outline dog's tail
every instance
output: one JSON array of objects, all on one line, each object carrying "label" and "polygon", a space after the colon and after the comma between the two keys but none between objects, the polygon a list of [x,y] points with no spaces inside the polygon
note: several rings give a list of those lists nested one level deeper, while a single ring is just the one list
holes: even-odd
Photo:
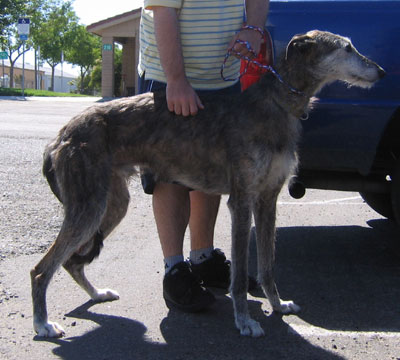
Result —
[{"label": "dog's tail", "polygon": [[63,202],[61,198],[59,187],[58,187],[52,161],[50,148],[48,146],[45,150],[43,157],[43,163],[42,170],[43,174],[46,178],[49,185],[52,191],[57,198],[61,203]]}]

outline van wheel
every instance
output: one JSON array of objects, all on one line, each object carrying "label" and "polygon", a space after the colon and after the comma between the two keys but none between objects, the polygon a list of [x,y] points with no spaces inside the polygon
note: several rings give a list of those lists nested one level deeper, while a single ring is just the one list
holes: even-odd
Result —
[{"label": "van wheel", "polygon": [[392,198],[390,193],[386,194],[366,192],[359,192],[364,201],[374,210],[378,213],[387,218],[394,220],[395,216],[392,205]]}]

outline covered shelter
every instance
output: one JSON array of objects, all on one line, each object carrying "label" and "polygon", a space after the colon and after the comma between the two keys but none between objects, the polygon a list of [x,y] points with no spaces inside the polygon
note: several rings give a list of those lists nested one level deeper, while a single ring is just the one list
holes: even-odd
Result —
[{"label": "covered shelter", "polygon": [[139,35],[141,8],[133,10],[86,26],[88,31],[102,38],[102,86],[101,93],[102,97],[111,97],[115,96],[114,70],[114,52],[116,44],[122,45],[122,72],[121,95],[126,96],[134,95],[136,93],[138,80],[137,70],[139,55]]}]

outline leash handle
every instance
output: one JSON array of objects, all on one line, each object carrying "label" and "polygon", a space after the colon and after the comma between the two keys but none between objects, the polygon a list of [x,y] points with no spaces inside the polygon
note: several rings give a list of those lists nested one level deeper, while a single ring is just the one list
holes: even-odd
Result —
[{"label": "leash handle", "polygon": [[[260,68],[270,71],[271,66],[262,64],[256,60],[246,56],[241,55],[240,53],[233,50],[235,45],[238,43],[246,46],[248,50],[253,56],[257,56],[256,52],[252,48],[248,41],[244,41],[239,39],[237,39],[234,44],[227,52],[221,66],[221,72],[220,70],[221,78],[225,81],[235,81],[239,79],[246,74],[250,64],[253,64]],[[239,77],[232,78],[228,78],[224,76],[224,71],[226,63],[228,59],[231,55],[235,56],[246,62],[244,69],[244,71],[239,74]]]},{"label": "leash handle", "polygon": [[[221,78],[225,81],[235,81],[239,79],[248,72],[247,71],[250,62],[254,63],[253,62],[253,61],[250,57],[241,55],[240,53],[233,50],[234,47],[236,43],[242,44],[246,46],[249,51],[254,55],[255,55],[255,53],[248,42],[237,39],[234,44],[228,51],[225,55],[225,57],[221,66],[221,72],[220,70]],[[224,76],[224,71],[226,63],[228,59],[231,55],[234,55],[239,58],[247,61],[247,64],[245,68],[244,72],[240,73],[239,76],[240,77],[228,78]]]},{"label": "leash handle", "polygon": [[[251,25],[243,25],[241,29],[237,33],[243,30],[250,30],[258,32],[261,36],[263,40],[264,48],[264,54],[262,53],[263,49],[262,47],[258,55],[251,46],[249,42],[237,39],[233,45],[228,51],[225,56],[224,60],[221,67],[221,78],[225,81],[235,81],[242,78],[245,74],[246,76],[250,67],[251,72],[260,72],[259,76],[260,75],[268,70],[260,68],[257,63],[264,62],[267,55],[266,52],[267,36],[268,34],[269,45],[272,46],[272,40],[268,31],[266,31],[260,27],[255,26]],[[228,59],[231,55],[235,55],[237,57],[242,60],[241,65],[239,77],[232,78],[228,78],[224,76],[224,71],[226,63]],[[239,53],[233,50],[237,43],[244,45],[254,58],[258,57],[259,62],[254,61],[253,59],[247,56],[243,56]],[[273,52],[270,57],[273,64]],[[262,71],[257,71],[258,68]],[[267,63],[265,60],[265,66]]]},{"label": "leash handle", "polygon": [[[288,87],[291,92],[297,94],[302,95],[303,93],[285,82],[272,66],[267,64],[263,64],[258,61],[247,56],[243,56],[239,53],[233,50],[236,43],[239,43],[245,45],[249,51],[255,56],[257,55],[248,42],[237,39],[232,47],[228,50],[222,63],[220,72],[221,78],[225,81],[235,81],[240,80],[243,76],[247,74],[250,64],[257,67],[265,72],[271,72],[275,76],[278,81]],[[234,55],[242,60],[242,62],[245,62],[244,70],[240,72],[239,76],[234,78],[228,78],[224,76],[225,65],[228,59],[232,55]],[[267,33],[260,28],[249,25],[245,25],[242,29],[249,29],[257,31],[265,37]],[[270,41],[270,45],[272,44],[272,40],[269,37]]]},{"label": "leash handle", "polygon": [[261,28],[256,26],[250,25],[245,25],[241,28],[240,32],[242,30],[253,30],[258,32],[261,36],[261,37],[265,39],[266,35],[266,32]]}]

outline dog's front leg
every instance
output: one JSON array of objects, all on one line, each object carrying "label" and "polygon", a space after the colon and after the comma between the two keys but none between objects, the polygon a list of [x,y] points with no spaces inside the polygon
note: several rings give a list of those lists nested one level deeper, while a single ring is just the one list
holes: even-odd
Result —
[{"label": "dog's front leg", "polygon": [[279,190],[274,191],[268,191],[261,195],[255,203],[254,208],[254,215],[256,227],[257,249],[258,271],[258,280],[274,311],[285,314],[299,312],[301,308],[292,301],[284,301],[280,299],[279,294],[274,279],[273,271],[275,255],[275,230],[276,204]]},{"label": "dog's front leg", "polygon": [[247,300],[248,278],[248,246],[250,233],[251,219],[251,210],[249,202],[249,198],[237,191],[229,196],[228,205],[231,213],[232,223],[232,253],[231,276],[231,286],[230,290],[234,308],[235,323],[241,334],[242,335],[257,337],[265,335],[259,323],[252,319],[249,314]]}]

